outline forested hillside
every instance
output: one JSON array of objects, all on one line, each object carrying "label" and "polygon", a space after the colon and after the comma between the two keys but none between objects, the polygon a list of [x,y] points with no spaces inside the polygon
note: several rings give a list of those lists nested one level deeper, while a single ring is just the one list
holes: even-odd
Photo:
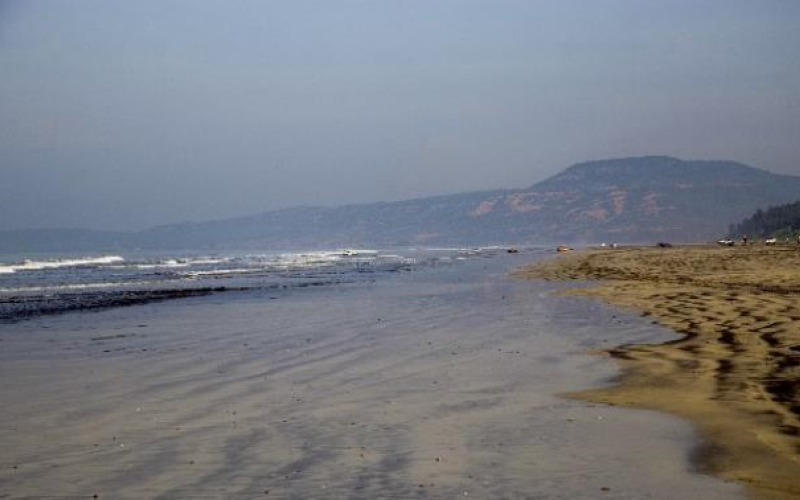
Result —
[{"label": "forested hillside", "polygon": [[729,236],[737,238],[746,235],[750,237],[764,237],[793,238],[800,230],[800,201],[792,203],[773,207],[763,210],[759,209],[751,216],[740,223],[731,226]]}]

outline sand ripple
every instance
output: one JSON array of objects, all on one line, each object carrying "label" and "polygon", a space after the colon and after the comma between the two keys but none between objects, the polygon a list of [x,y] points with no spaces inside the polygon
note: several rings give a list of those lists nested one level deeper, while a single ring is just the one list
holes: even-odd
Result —
[{"label": "sand ripple", "polygon": [[632,308],[685,335],[682,339],[660,345],[630,345],[606,351],[625,367],[620,386],[578,393],[579,398],[599,402],[667,411],[691,419],[707,436],[707,444],[698,454],[698,461],[712,472],[745,483],[757,498],[800,498],[800,304],[800,249],[789,247],[758,247],[740,248],[688,247],[669,249],[628,249],[588,252],[562,257],[520,272],[521,276],[554,279],[603,279],[599,286],[569,292],[596,296],[618,306]]}]

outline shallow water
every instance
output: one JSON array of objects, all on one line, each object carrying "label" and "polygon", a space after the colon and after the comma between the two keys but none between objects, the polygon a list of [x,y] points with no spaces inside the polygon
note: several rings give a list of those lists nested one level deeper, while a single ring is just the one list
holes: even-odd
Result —
[{"label": "shallow water", "polygon": [[696,439],[688,424],[665,415],[593,405],[561,398],[555,394],[605,383],[617,373],[607,359],[585,355],[589,349],[625,342],[667,339],[663,330],[583,298],[552,296],[555,285],[509,279],[506,274],[532,257],[500,255],[385,277],[380,280],[275,293],[224,294],[115,309],[41,317],[0,327],[0,497],[98,495],[102,498],[500,498],[737,498],[741,488],[692,472],[688,459]]},{"label": "shallow water", "polygon": [[[388,274],[454,263],[464,259],[481,258],[499,253],[502,249],[490,247],[467,249],[336,250],[252,253],[243,252],[205,253],[188,252],[130,253],[123,255],[73,255],[55,254],[24,257],[20,255],[0,255],[0,321],[9,322],[36,316],[80,310],[105,308],[233,291],[272,292],[317,286],[330,286],[374,280]],[[536,253],[536,249],[525,250]]]}]

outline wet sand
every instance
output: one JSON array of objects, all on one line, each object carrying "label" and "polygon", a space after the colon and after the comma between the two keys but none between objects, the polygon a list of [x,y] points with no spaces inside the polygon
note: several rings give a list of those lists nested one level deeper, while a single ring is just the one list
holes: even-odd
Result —
[{"label": "wet sand", "polygon": [[637,311],[683,335],[681,339],[661,344],[634,344],[605,350],[625,368],[618,385],[573,394],[586,401],[664,411],[690,419],[703,434],[705,443],[696,456],[700,466],[724,478],[745,483],[752,498],[800,498],[800,249],[791,246],[777,247],[754,246],[728,248],[710,247],[688,247],[665,249],[643,248],[596,250],[565,255],[519,272],[522,277],[581,280],[602,280],[595,287],[572,289],[568,293],[598,297],[612,304]]},{"label": "wet sand", "polygon": [[271,296],[216,295],[116,309],[41,317],[0,328],[0,498],[297,498],[588,498],[739,498],[741,487],[693,471],[689,460],[697,438],[690,425],[672,416],[561,398],[555,394],[602,386],[618,372],[612,363],[585,351],[626,341],[659,342],[671,338],[665,330],[582,297],[559,297],[551,293],[562,286],[506,277],[522,261],[509,257],[402,275],[368,285],[308,288],[300,293]]}]

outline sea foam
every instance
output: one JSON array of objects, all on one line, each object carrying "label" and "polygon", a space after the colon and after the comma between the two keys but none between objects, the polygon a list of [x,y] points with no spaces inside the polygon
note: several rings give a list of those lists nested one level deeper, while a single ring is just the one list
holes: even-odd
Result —
[{"label": "sea foam", "polygon": [[25,260],[20,263],[14,264],[0,264],[0,274],[9,274],[21,271],[35,271],[39,270],[69,267],[96,266],[103,265],[116,264],[124,262],[124,258],[116,255],[109,255],[98,257],[85,257],[73,259],[60,259],[43,261]]}]

